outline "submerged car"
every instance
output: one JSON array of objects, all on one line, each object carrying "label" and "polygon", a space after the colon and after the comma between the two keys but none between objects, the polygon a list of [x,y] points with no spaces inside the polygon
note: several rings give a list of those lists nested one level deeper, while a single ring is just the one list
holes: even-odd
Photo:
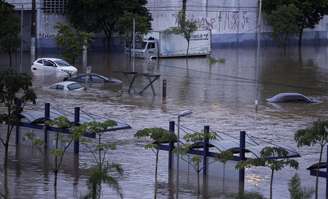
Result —
[{"label": "submerged car", "polygon": [[280,103],[295,102],[312,103],[316,103],[316,101],[311,99],[307,97],[302,94],[298,93],[280,93],[270,98],[266,99],[268,102],[273,103]]},{"label": "submerged car", "polygon": [[81,74],[64,79],[66,81],[73,81],[81,83],[96,84],[107,83],[113,85],[118,85],[122,84],[122,82],[121,80],[109,77],[107,77],[94,73],[84,73],[86,74]]},{"label": "submerged car", "polygon": [[34,71],[53,72],[62,72],[66,73],[70,76],[76,74],[78,70],[73,66],[64,60],[56,58],[40,58],[36,60],[35,60],[32,65],[31,68],[32,72]]},{"label": "submerged car", "polygon": [[49,87],[51,89],[59,90],[64,91],[77,91],[84,90],[84,87],[80,84],[78,82],[68,81],[62,81],[64,82],[59,82],[54,84]]}]

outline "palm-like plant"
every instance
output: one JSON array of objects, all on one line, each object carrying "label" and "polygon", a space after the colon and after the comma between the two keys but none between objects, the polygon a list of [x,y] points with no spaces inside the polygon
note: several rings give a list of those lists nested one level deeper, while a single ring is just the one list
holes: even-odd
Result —
[{"label": "palm-like plant", "polygon": [[140,138],[149,138],[153,141],[150,143],[145,145],[145,148],[155,150],[156,157],[155,164],[155,184],[154,199],[156,199],[157,195],[157,179],[158,167],[159,149],[159,145],[163,143],[176,142],[177,140],[176,135],[162,128],[146,128],[142,130],[139,130],[135,135],[135,137]]},{"label": "palm-like plant", "polygon": [[298,169],[298,163],[296,160],[290,159],[288,157],[288,151],[283,148],[279,147],[266,147],[262,149],[260,153],[260,157],[255,159],[249,159],[242,161],[239,162],[236,167],[239,168],[247,168],[260,166],[267,167],[271,170],[270,187],[270,199],[272,199],[272,191],[274,172],[282,169],[287,166],[292,167],[290,168]]},{"label": "palm-like plant", "polygon": [[301,181],[298,175],[296,173],[290,180],[288,184],[288,189],[290,193],[290,198],[293,199],[308,199],[312,198],[314,191],[313,189],[306,188],[301,186]]},{"label": "palm-like plant", "polygon": [[103,183],[113,188],[118,194],[120,198],[123,198],[123,195],[121,191],[121,188],[117,180],[112,174],[116,172],[119,176],[123,175],[123,170],[119,164],[114,163],[107,161],[107,154],[109,150],[116,150],[116,145],[112,143],[104,143],[102,139],[103,134],[110,128],[117,125],[116,121],[108,120],[107,121],[101,122],[92,121],[92,122],[82,124],[83,132],[94,133],[97,138],[97,144],[92,143],[85,139],[82,139],[81,142],[88,150],[91,153],[96,164],[91,170],[90,176],[87,182],[89,193],[83,198],[88,198],[97,199],[101,197],[102,185]]},{"label": "palm-like plant", "polygon": [[317,144],[321,145],[320,146],[320,153],[318,166],[316,175],[315,194],[315,198],[318,199],[318,190],[319,176],[318,178],[319,172],[319,166],[322,161],[322,156],[324,147],[327,145],[328,141],[328,121],[325,121],[319,120],[314,122],[312,126],[308,128],[298,130],[295,134],[294,138],[297,143],[298,148],[299,147],[306,146],[313,146]]}]

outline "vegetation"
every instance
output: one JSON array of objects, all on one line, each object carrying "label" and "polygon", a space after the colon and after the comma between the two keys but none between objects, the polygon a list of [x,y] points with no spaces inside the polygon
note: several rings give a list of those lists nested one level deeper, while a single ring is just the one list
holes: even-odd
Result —
[{"label": "vegetation", "polygon": [[19,114],[23,111],[25,104],[29,102],[35,102],[36,96],[33,90],[31,89],[32,83],[31,77],[27,74],[19,73],[13,70],[7,70],[0,73],[0,103],[7,109],[0,114],[0,123],[5,124],[7,128],[5,133],[3,135],[5,136],[0,136],[0,140],[5,149],[4,152],[4,167],[7,168],[8,158],[8,154],[9,144],[13,129],[17,124],[20,120]]},{"label": "vegetation", "polygon": [[9,66],[12,67],[12,55],[17,49],[20,45],[20,39],[19,35],[20,31],[20,22],[19,18],[15,15],[14,6],[11,5],[7,3],[3,0],[0,0],[0,50],[8,54],[9,58]]},{"label": "vegetation", "polygon": [[212,140],[216,138],[216,134],[212,132],[205,133],[203,132],[196,132],[194,133],[186,133],[183,138],[186,142],[185,144],[181,145],[179,151],[175,148],[175,152],[178,152],[183,155],[188,155],[188,160],[186,160],[188,164],[190,164],[195,171],[197,175],[197,194],[200,194],[200,173],[204,168],[199,165],[202,161],[202,156],[196,155],[192,156],[190,160],[188,153],[194,146],[200,144],[198,143],[204,142],[205,139],[210,140]]},{"label": "vegetation", "polygon": [[270,13],[272,14],[267,14],[266,18],[267,18],[268,22],[272,27],[273,32],[272,33],[273,38],[278,42],[278,44],[286,49],[286,48],[288,41],[289,36],[298,32],[297,20],[300,15],[300,10],[293,4],[289,4],[291,5],[283,5],[279,7],[275,10]]},{"label": "vegetation", "polygon": [[[313,146],[317,144],[320,145],[320,151],[318,167],[317,171],[320,171],[319,170],[319,166],[322,161],[322,156],[324,147],[327,145],[328,141],[328,130],[327,132],[328,125],[328,121],[324,121],[318,120],[319,121],[315,121],[311,127],[303,129],[297,131],[294,138],[297,143],[298,147],[307,146]],[[317,199],[318,197],[318,189],[319,177],[318,179],[319,172],[317,172],[316,178],[315,193],[315,198]]]},{"label": "vegetation", "polygon": [[290,193],[290,198],[293,199],[308,199],[312,198],[312,196],[314,192],[312,189],[305,188],[301,186],[301,181],[298,175],[296,173],[290,180],[288,185],[288,189]]},{"label": "vegetation", "polygon": [[156,153],[155,170],[155,184],[154,199],[158,198],[157,197],[157,177],[158,167],[159,149],[159,145],[162,143],[176,142],[177,140],[176,135],[164,129],[160,128],[146,128],[142,130],[139,130],[135,135],[135,137],[140,138],[150,138],[152,141],[152,143],[145,145],[145,148],[148,149],[156,150],[155,155]]},{"label": "vegetation", "polygon": [[121,189],[117,180],[112,174],[118,174],[119,176],[123,175],[123,170],[119,164],[114,163],[107,160],[107,154],[109,150],[116,150],[116,145],[112,143],[104,143],[102,139],[103,134],[111,127],[115,126],[117,125],[116,121],[108,120],[103,122],[94,122],[96,121],[86,123],[82,125],[83,132],[94,133],[97,139],[97,144],[92,143],[87,140],[83,140],[81,141],[87,148],[90,153],[91,153],[96,164],[91,170],[90,176],[87,182],[89,193],[83,198],[89,198],[96,199],[101,198],[102,188],[102,184],[104,183],[115,190],[118,194],[120,198],[123,198],[123,193],[122,195]]},{"label": "vegetation", "polygon": [[68,25],[59,23],[55,26],[58,31],[56,38],[57,45],[61,48],[62,52],[62,56],[67,60],[73,64],[75,64],[76,59],[80,56],[83,50],[83,46],[85,45],[87,46],[91,39],[92,35],[89,33],[77,30]]},{"label": "vegetation", "polygon": [[[296,7],[298,11],[294,13],[295,9],[293,12],[296,16],[292,16],[291,20],[295,20],[293,19],[296,18],[296,23],[298,27],[299,41],[299,46],[303,45],[302,44],[303,33],[305,28],[309,28],[313,29],[319,22],[328,12],[328,1],[326,0],[274,0],[276,1],[268,0],[263,0],[263,8],[264,12],[268,15],[270,15],[274,12],[276,12],[284,5],[290,8],[294,6]],[[289,15],[285,13],[287,15],[285,16]]]},{"label": "vegetation", "polygon": [[146,8],[147,0],[110,0],[112,1],[104,0],[96,0],[82,1],[68,0],[68,17],[71,23],[77,28],[84,31],[89,32],[104,32],[109,42],[112,37],[113,33],[129,34],[132,29],[132,19],[135,18],[137,23],[136,24],[136,31],[142,33],[147,32],[151,27],[150,23],[152,19],[150,14]]},{"label": "vegetation", "polygon": [[[255,166],[256,167],[260,166],[267,167],[271,170],[270,187],[270,199],[272,199],[272,191],[274,172],[282,169],[287,166],[292,167],[290,168],[298,169],[298,163],[296,160],[290,159],[287,157],[288,153],[284,148],[278,147],[266,147],[262,149],[260,153],[260,157],[255,159],[246,159],[248,160],[238,162],[237,167],[238,168],[247,168]],[[273,159],[276,157],[282,158],[284,159]]]}]

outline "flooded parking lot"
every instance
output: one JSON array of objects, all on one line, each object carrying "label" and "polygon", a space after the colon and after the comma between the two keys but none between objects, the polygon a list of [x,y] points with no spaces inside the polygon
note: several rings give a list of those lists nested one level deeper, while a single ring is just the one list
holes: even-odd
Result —
[{"label": "flooded parking lot", "polygon": [[[119,91],[106,87],[92,87],[85,91],[73,93],[54,92],[48,89],[49,85],[62,79],[62,75],[33,74],[34,87],[38,96],[37,107],[41,107],[48,101],[54,109],[72,111],[77,106],[89,113],[123,121],[131,125],[132,129],[108,133],[105,139],[118,144],[117,150],[110,152],[109,159],[122,164],[124,175],[119,181],[123,191],[124,198],[152,198],[154,187],[153,179],[155,158],[152,152],[144,149],[142,144],[133,135],[137,130],[148,127],[159,127],[168,128],[169,121],[176,121],[178,112],[188,109],[193,111],[192,115],[182,119],[182,125],[191,129],[201,131],[204,125],[210,125],[210,128],[236,136],[243,130],[249,134],[265,141],[295,148],[294,134],[298,129],[308,126],[316,119],[326,117],[328,98],[327,82],[328,77],[327,47],[304,47],[301,57],[296,49],[290,49],[285,56],[281,50],[276,48],[263,48],[260,67],[256,68],[256,48],[235,48],[213,49],[212,56],[218,59],[224,59],[224,62],[211,63],[206,57],[190,58],[187,65],[185,59],[143,60],[136,60],[134,68],[131,64],[128,56],[118,53],[89,53],[88,60],[93,72],[118,78],[124,81],[123,89]],[[44,155],[25,152],[30,149],[17,150],[11,149],[11,162],[8,176],[10,187],[10,197],[15,198],[49,198],[53,197],[52,174]],[[78,167],[74,162],[74,156],[69,153],[64,162],[64,166],[59,178],[58,198],[78,198],[84,195],[86,191],[87,168],[93,163],[91,155],[82,151],[79,160],[80,172],[76,173]],[[161,74],[160,81],[155,82],[156,97],[149,88],[142,96],[127,93],[128,84],[124,76],[116,71],[133,71]],[[246,190],[261,192],[265,197],[269,194],[270,172],[266,168],[246,170]],[[298,149],[302,156],[299,160],[300,166],[298,172],[304,186],[314,187],[315,178],[310,176],[306,168],[318,160],[319,147],[308,148]],[[293,103],[289,104],[269,104],[265,99],[281,92],[299,92],[320,102],[312,104]],[[162,152],[160,157],[159,178],[159,198],[173,198],[174,190],[168,180],[167,161],[167,152]],[[274,185],[274,198],[289,198],[288,181],[296,171],[289,169],[285,169],[275,174]],[[186,186],[181,186],[180,198],[199,198],[193,188]],[[163,79],[167,80],[168,84],[166,104],[162,104],[161,89]],[[108,188],[103,188],[103,198],[116,198],[115,192]],[[138,91],[148,82],[144,79],[138,77],[135,86]],[[320,180],[320,197],[324,198],[324,181]],[[224,198],[223,195],[215,193],[206,198]],[[29,64],[24,64],[23,71],[31,73]],[[259,107],[256,113],[254,102],[258,95]],[[40,52],[40,56],[57,56],[59,55]],[[5,64],[4,56],[1,56],[1,65]],[[79,71],[85,70],[77,64]]]}]

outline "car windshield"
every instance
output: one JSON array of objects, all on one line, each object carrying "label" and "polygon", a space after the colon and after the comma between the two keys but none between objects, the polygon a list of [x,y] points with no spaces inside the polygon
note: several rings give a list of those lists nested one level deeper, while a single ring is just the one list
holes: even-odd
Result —
[{"label": "car windshield", "polygon": [[78,83],[73,83],[71,84],[70,84],[66,87],[70,90],[74,90],[82,88],[82,86]]},{"label": "car windshield", "polygon": [[67,62],[63,60],[54,60],[55,63],[59,66],[65,66],[63,67],[67,66],[69,66],[71,65]]},{"label": "car windshield", "polygon": [[138,49],[144,49],[146,47],[147,43],[148,42],[137,42],[135,48]]}]

